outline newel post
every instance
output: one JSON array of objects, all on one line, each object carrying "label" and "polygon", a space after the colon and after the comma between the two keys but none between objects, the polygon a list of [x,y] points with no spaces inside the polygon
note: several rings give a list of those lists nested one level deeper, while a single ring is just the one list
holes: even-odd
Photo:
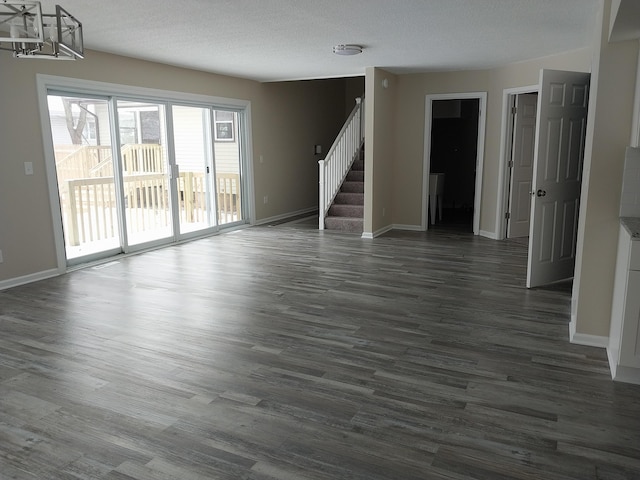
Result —
[{"label": "newel post", "polygon": [[325,180],[325,160],[318,160],[319,166],[319,230],[324,230],[324,217],[325,213],[326,205]]}]

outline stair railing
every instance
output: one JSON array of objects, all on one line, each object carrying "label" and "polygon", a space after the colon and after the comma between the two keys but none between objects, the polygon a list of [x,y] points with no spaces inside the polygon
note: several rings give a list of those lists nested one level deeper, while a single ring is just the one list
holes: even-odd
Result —
[{"label": "stair railing", "polygon": [[319,160],[319,229],[323,230],[325,226],[325,219],[330,207],[354,161],[357,157],[364,138],[364,104],[359,96],[356,100],[356,105],[346,121],[324,160]]}]

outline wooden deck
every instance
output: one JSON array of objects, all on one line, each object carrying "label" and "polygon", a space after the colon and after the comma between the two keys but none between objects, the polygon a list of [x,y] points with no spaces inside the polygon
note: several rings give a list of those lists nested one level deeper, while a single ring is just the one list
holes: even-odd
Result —
[{"label": "wooden deck", "polygon": [[56,278],[0,292],[0,477],[15,479],[203,480],[411,479],[492,479],[615,480],[640,478],[640,387],[611,382],[604,350],[568,343],[569,288],[525,290],[526,246],[512,242],[500,242],[435,228],[426,233],[393,232],[369,242],[347,234],[318,231],[316,221],[255,227],[117,260]]}]

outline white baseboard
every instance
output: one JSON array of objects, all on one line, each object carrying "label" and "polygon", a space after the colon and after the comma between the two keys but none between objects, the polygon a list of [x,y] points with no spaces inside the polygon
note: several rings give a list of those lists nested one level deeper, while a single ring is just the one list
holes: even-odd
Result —
[{"label": "white baseboard", "polygon": [[370,232],[363,232],[361,236],[362,239],[369,239],[369,240],[377,237],[394,229],[394,225],[388,225],[372,233]]},{"label": "white baseboard", "polygon": [[380,236],[392,230],[393,229],[393,225],[390,224],[374,232],[373,236],[376,237]]},{"label": "white baseboard", "polygon": [[612,377],[614,381],[633,384],[640,385],[640,369],[636,368],[618,365],[612,372]]},{"label": "white baseboard", "polygon": [[573,319],[572,319],[569,325],[569,332],[570,342],[576,344],[587,346],[597,347],[602,348],[607,348],[609,344],[609,338],[605,336],[599,336],[587,334],[579,333],[576,330],[576,325]]},{"label": "white baseboard", "polygon": [[0,290],[4,290],[10,288],[50,278],[60,275],[65,272],[62,272],[57,269],[51,269],[23,276],[0,281]]},{"label": "white baseboard", "polygon": [[419,225],[411,225],[395,224],[391,227],[395,230],[412,231],[420,232],[424,232],[426,230]]},{"label": "white baseboard", "polygon": [[298,211],[286,213],[274,216],[261,219],[255,221],[254,225],[258,226],[290,218],[301,215],[310,215],[318,212],[318,207],[309,207],[311,208],[303,209]]},{"label": "white baseboard", "polygon": [[612,348],[607,348],[607,355],[612,379],[615,381],[640,385],[640,368],[631,367],[620,365],[617,363],[619,356],[619,352],[611,349]]},{"label": "white baseboard", "polygon": [[480,230],[479,232],[479,236],[480,236],[495,240],[500,240],[499,236],[494,232],[484,231],[485,230]]}]

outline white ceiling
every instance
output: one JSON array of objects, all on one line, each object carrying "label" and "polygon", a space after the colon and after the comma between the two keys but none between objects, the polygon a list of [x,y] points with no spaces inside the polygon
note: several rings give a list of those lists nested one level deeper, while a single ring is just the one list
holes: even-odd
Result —
[{"label": "white ceiling", "polygon": [[[488,68],[585,47],[593,36],[598,0],[179,0],[42,0],[43,13],[51,13],[58,3],[83,23],[85,48],[212,72],[265,81],[291,80],[363,75],[366,67],[377,66],[398,73]],[[342,57],[332,54],[332,45],[347,43],[363,45],[364,53],[351,57]]]}]

